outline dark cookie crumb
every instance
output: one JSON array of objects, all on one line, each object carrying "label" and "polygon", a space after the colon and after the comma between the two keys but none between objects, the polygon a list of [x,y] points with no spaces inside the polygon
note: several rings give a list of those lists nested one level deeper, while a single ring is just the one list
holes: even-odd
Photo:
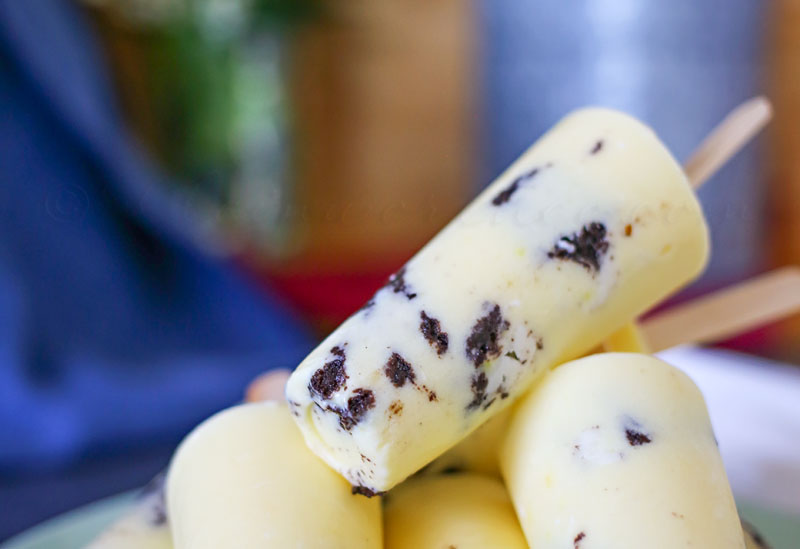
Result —
[{"label": "dark cookie crumb", "polygon": [[590,152],[591,155],[595,155],[597,154],[603,149],[604,145],[604,140],[600,139],[594,145]]},{"label": "dark cookie crumb", "polygon": [[505,356],[517,361],[520,362],[520,360],[517,355],[515,351],[510,351],[505,354]]},{"label": "dark cookie crumb", "polygon": [[413,384],[415,380],[415,374],[411,364],[400,355],[394,351],[384,367],[384,372],[394,386],[398,388],[402,387],[408,381]]},{"label": "dark cookie crumb", "polygon": [[473,326],[471,333],[466,341],[466,353],[476,368],[480,367],[487,359],[495,358],[499,356],[502,350],[499,344],[499,338],[501,334],[507,330],[510,326],[509,322],[503,319],[499,305],[495,304],[488,314],[478,319]]},{"label": "dark cookie crumb", "polygon": [[424,384],[421,388],[423,391],[427,393],[429,402],[434,402],[438,401],[438,396],[436,392],[430,389],[425,385]]},{"label": "dark cookie crumb", "polygon": [[415,298],[417,294],[411,291],[405,280],[406,268],[405,266],[390,276],[386,286],[387,288],[391,288],[394,293],[401,293],[411,300]]},{"label": "dark cookie crumb", "polygon": [[339,346],[336,346],[331,349],[330,354],[336,357],[326,363],[312,375],[308,388],[312,396],[318,395],[325,399],[330,399],[333,394],[344,387],[348,377],[345,370],[345,365],[346,357],[343,348]]},{"label": "dark cookie crumb", "polygon": [[343,409],[335,406],[329,406],[324,409],[339,416],[339,424],[344,430],[349,431],[359,423],[367,412],[375,406],[375,399],[373,391],[362,388],[358,388],[353,391],[353,396],[348,399],[347,408]]},{"label": "dark cookie crumb", "polygon": [[586,538],[586,533],[582,531],[575,537],[573,541],[575,549],[579,549],[581,541]]},{"label": "dark cookie crumb", "polygon": [[398,416],[402,414],[403,408],[404,407],[402,401],[398,400],[391,402],[388,408],[390,415],[394,416]]},{"label": "dark cookie crumb", "polygon": [[495,206],[500,206],[508,202],[512,196],[519,188],[521,184],[525,183],[534,177],[539,173],[540,169],[537,167],[516,178],[513,182],[500,192],[493,198],[492,203]]},{"label": "dark cookie crumb", "polygon": [[383,491],[376,491],[365,486],[359,486],[352,486],[351,491],[353,495],[361,495],[371,498],[377,496],[382,496],[387,492]]},{"label": "dark cookie crumb", "polygon": [[472,377],[471,389],[474,396],[472,401],[468,404],[467,409],[471,410],[481,405],[486,398],[486,390],[488,383],[488,379],[485,372],[480,372]]},{"label": "dark cookie crumb", "polygon": [[483,409],[484,411],[488,409],[496,400],[496,398],[493,398],[490,400],[485,404],[484,403]]},{"label": "dark cookie crumb", "polygon": [[650,435],[644,432],[641,425],[635,420],[630,419],[626,422],[625,429],[625,434],[628,441],[631,446],[639,446],[651,443],[652,441]]},{"label": "dark cookie crumb", "polygon": [[447,351],[449,343],[449,337],[447,333],[442,331],[440,322],[438,319],[428,316],[424,310],[420,312],[421,323],[419,329],[430,345],[435,348],[438,355],[442,355]]},{"label": "dark cookie crumb", "polygon": [[607,232],[604,224],[599,222],[591,222],[578,232],[561,237],[548,254],[548,258],[565,260],[569,260],[579,264],[591,272],[599,272],[601,259],[607,252],[610,244],[606,238]]},{"label": "dark cookie crumb", "polygon": [[354,395],[348,399],[348,411],[355,425],[361,420],[368,410],[375,406],[375,399],[373,391],[367,389],[359,388],[354,390]]}]

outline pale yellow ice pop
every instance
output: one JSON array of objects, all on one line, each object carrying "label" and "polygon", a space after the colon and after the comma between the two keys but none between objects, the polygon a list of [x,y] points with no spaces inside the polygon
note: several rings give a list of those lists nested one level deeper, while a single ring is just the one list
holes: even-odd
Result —
[{"label": "pale yellow ice pop", "polygon": [[558,367],[518,404],[500,454],[501,470],[530,547],[595,549],[611,547],[618,549],[672,549],[683,546],[710,549],[744,549],[742,529],[702,395],[689,378],[677,369],[649,355],[622,353],[595,354]]},{"label": "pale yellow ice pop", "polygon": [[701,272],[708,254],[707,230],[699,204],[682,170],[651,130],[627,115],[604,109],[585,109],[568,116],[532,147],[404,267],[362,309],[333,332],[291,375],[286,393],[309,447],[366,494],[389,489],[461,440],[519,396],[542,373],[561,362],[587,353],[611,334]]},{"label": "pale yellow ice pop", "polygon": [[217,414],[200,425],[182,442],[171,463],[167,481],[167,506],[175,549],[263,548],[378,549],[382,544],[380,502],[353,495],[348,483],[323,463],[307,449],[285,403],[265,402],[237,406]]},{"label": "pale yellow ice pop", "polygon": [[524,549],[528,547],[505,488],[498,479],[472,474],[454,474],[452,475],[428,476],[411,479],[394,490],[387,496],[384,511],[385,549],[484,549],[488,548],[509,549]]}]

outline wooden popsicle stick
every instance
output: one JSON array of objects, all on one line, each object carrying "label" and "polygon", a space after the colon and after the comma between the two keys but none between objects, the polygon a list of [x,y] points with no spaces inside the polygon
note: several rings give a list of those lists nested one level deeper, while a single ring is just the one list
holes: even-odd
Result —
[{"label": "wooden popsicle stick", "polygon": [[695,150],[683,167],[694,189],[698,188],[720,169],[723,165],[752,139],[772,119],[772,106],[769,100],[763,96],[758,96],[742,103],[727,115],[708,135]]},{"label": "wooden popsicle stick", "polygon": [[800,311],[800,267],[793,266],[779,269],[669,309],[642,322],[641,329],[653,352],[686,343],[706,343],[731,337]]}]

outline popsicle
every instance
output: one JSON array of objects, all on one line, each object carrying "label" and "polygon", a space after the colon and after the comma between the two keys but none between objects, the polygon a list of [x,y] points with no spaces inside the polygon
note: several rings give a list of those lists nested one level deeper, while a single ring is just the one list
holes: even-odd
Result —
[{"label": "popsicle", "polygon": [[129,511],[117,520],[85,548],[88,549],[172,549],[173,545],[169,525],[167,518],[164,497],[164,475],[159,475],[144,489]]},{"label": "popsicle", "polygon": [[707,549],[744,548],[742,529],[702,395],[690,379],[679,370],[649,355],[626,353],[608,353],[589,356],[557,367],[519,403],[500,452],[501,470],[530,547],[566,547],[582,549],[613,547],[617,549],[700,547]]},{"label": "popsicle", "polygon": [[251,549],[292,547],[338,549],[377,549],[383,545],[380,502],[353,495],[346,481],[330,469],[307,449],[286,405],[274,401],[237,406],[219,413],[198,426],[181,444],[172,461],[167,479],[167,505],[175,549],[218,549],[224,547],[238,547]]},{"label": "popsicle", "polygon": [[498,479],[472,474],[455,474],[414,478],[399,486],[387,496],[384,509],[385,549],[455,548],[462,549],[483,549],[487,548],[524,549],[528,547],[505,488]]},{"label": "popsicle", "polygon": [[533,146],[397,273],[359,312],[346,321],[303,361],[289,379],[286,396],[309,447],[366,495],[387,490],[435,458],[506,407],[541,374],[561,362],[585,354],[626,323],[698,274],[706,262],[708,247],[707,229],[699,204],[682,170],[651,130],[629,116],[611,110],[587,109],[568,116]]}]

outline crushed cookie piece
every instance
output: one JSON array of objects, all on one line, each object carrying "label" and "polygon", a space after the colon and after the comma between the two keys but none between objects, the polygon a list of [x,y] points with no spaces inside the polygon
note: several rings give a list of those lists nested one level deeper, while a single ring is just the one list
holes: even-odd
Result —
[{"label": "crushed cookie piece", "polygon": [[573,261],[584,267],[590,272],[596,272],[600,270],[600,262],[609,249],[609,243],[606,238],[607,234],[605,224],[598,222],[592,222],[584,226],[578,232],[560,237],[551,251],[547,254],[549,258]]},{"label": "crushed cookie piece", "polygon": [[442,355],[447,351],[449,343],[449,337],[447,333],[442,331],[440,322],[438,319],[428,316],[424,310],[420,312],[421,323],[419,329],[430,345],[436,349],[437,355]]},{"label": "crushed cookie piece", "polygon": [[510,351],[505,354],[505,356],[517,361],[520,362],[520,360],[517,355],[515,351]]},{"label": "crushed cookie piece", "polygon": [[394,293],[400,293],[406,296],[410,300],[414,299],[417,295],[416,293],[411,291],[405,280],[405,276],[408,269],[404,266],[389,277],[389,279],[385,287],[391,288]]},{"label": "crushed cookie piece", "polygon": [[590,152],[591,155],[595,155],[599,153],[603,149],[604,145],[604,140],[601,139],[597,141],[596,142]]},{"label": "crushed cookie piece", "polygon": [[651,436],[643,431],[642,424],[631,418],[627,418],[624,426],[626,438],[631,446],[639,446],[653,442],[652,441]]},{"label": "crushed cookie piece", "polygon": [[502,317],[499,305],[494,304],[489,313],[477,320],[473,326],[470,334],[466,341],[466,353],[473,363],[476,368],[480,367],[486,360],[498,357],[502,350],[499,341],[500,335],[509,329],[510,323]]},{"label": "crushed cookie piece", "polygon": [[308,387],[312,396],[317,395],[325,399],[330,399],[333,394],[344,387],[348,377],[345,370],[345,366],[346,356],[343,348],[339,346],[334,346],[330,352],[335,358],[325,363],[323,367],[314,372]]},{"label": "crushed cookie piece", "polygon": [[480,372],[473,376],[471,383],[471,389],[474,396],[472,401],[467,405],[467,409],[470,410],[478,407],[486,398],[486,390],[488,383],[488,379],[485,372]]},{"label": "crushed cookie piece", "polygon": [[395,416],[401,415],[404,407],[402,401],[398,400],[391,402],[388,408],[390,415]]},{"label": "crushed cookie piece", "polygon": [[358,486],[352,486],[351,491],[352,495],[361,495],[371,498],[377,496],[382,496],[387,492],[383,491],[376,491],[365,486],[360,485]]},{"label": "crushed cookie piece", "polygon": [[586,533],[582,531],[575,537],[573,541],[575,549],[579,549],[581,541],[586,538]]},{"label": "crushed cookie piece", "polygon": [[348,411],[355,422],[356,423],[361,420],[368,410],[374,407],[375,403],[374,392],[368,389],[358,388],[354,390],[354,395],[348,399]]},{"label": "crushed cookie piece", "polygon": [[398,388],[403,387],[407,380],[413,385],[415,380],[415,374],[411,364],[400,355],[394,351],[384,367],[384,372],[394,386]]},{"label": "crushed cookie piece", "polygon": [[626,237],[630,237],[631,236],[633,232],[633,228],[632,224],[627,224],[624,229],[624,234]]},{"label": "crushed cookie piece", "polygon": [[375,399],[373,391],[362,388],[358,388],[353,391],[353,396],[348,399],[346,409],[334,406],[328,406],[324,409],[339,416],[339,424],[344,430],[349,431],[359,423],[370,409],[374,408],[375,404]]},{"label": "crushed cookie piece", "polygon": [[426,386],[423,386],[423,390],[428,394],[428,398],[429,402],[437,402],[438,400],[438,396],[436,392],[431,390]]},{"label": "crushed cookie piece", "polygon": [[[506,188],[498,193],[492,200],[492,204],[495,206],[500,206],[508,202],[521,185],[527,182],[536,176],[542,168],[536,167],[513,180]],[[548,163],[546,167],[550,167],[552,165]]]}]

